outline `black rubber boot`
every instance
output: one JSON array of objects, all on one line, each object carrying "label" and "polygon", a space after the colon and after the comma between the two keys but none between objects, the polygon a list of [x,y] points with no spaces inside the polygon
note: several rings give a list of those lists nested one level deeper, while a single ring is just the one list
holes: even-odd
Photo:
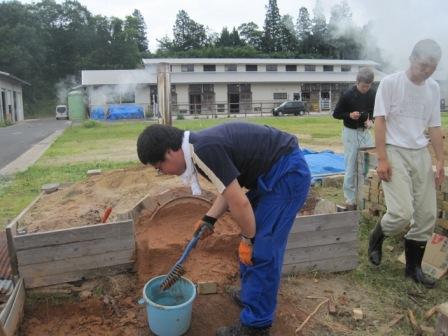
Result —
[{"label": "black rubber boot", "polygon": [[216,336],[269,336],[270,334],[270,327],[262,328],[256,328],[245,326],[240,323],[237,323],[239,324],[219,328],[216,333]]},{"label": "black rubber boot", "polygon": [[369,244],[368,251],[369,259],[372,264],[377,266],[380,265],[382,257],[382,246],[383,242],[386,237],[383,232],[381,226],[381,219],[379,219],[375,227],[371,232],[369,238]]},{"label": "black rubber boot", "polygon": [[434,288],[436,282],[431,278],[425,275],[421,269],[421,265],[426,246],[426,242],[417,241],[408,239],[405,239],[405,249],[406,263],[405,276],[411,278],[417,283],[421,284],[427,288]]}]

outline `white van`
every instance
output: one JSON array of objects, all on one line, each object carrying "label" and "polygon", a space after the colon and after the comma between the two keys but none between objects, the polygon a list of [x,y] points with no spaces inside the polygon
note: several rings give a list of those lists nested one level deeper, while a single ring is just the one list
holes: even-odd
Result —
[{"label": "white van", "polygon": [[56,108],[56,118],[57,120],[62,119],[69,119],[68,114],[68,110],[66,105],[57,105]]}]

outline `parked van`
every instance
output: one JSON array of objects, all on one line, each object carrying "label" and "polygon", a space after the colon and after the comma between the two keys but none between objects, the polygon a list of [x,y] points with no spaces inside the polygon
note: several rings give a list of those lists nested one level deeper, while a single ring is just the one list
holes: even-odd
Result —
[{"label": "parked van", "polygon": [[57,120],[62,119],[69,119],[67,106],[65,105],[57,105],[56,108],[56,118]]}]

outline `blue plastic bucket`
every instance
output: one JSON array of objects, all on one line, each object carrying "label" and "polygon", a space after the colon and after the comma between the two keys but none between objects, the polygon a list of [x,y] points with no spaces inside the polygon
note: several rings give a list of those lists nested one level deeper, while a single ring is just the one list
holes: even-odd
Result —
[{"label": "blue plastic bucket", "polygon": [[143,298],[138,302],[146,305],[147,315],[149,327],[153,333],[159,336],[179,336],[185,334],[189,329],[191,321],[192,305],[197,294],[196,287],[192,281],[184,277],[179,280],[170,288],[164,291],[160,291],[160,286],[167,275],[163,275],[154,278],[147,282],[143,289]]}]

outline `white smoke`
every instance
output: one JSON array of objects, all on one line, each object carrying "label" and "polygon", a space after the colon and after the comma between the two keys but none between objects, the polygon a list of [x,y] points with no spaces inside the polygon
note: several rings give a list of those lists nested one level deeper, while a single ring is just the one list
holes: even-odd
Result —
[{"label": "white smoke", "polygon": [[433,39],[441,45],[442,49],[442,59],[438,69],[448,69],[448,22],[447,18],[448,8],[448,1],[444,0],[428,0],[424,1],[418,0],[365,0],[361,1],[353,0],[349,0],[349,4],[353,12],[358,14],[357,20],[370,25],[372,36],[376,41],[381,50],[383,58],[391,67],[393,70],[406,69],[409,64],[408,58],[415,43],[422,39],[429,38]]},{"label": "white smoke", "polygon": [[67,104],[67,98],[68,94],[72,88],[80,84],[76,82],[76,80],[75,76],[70,75],[68,76],[56,83],[55,87],[58,104],[64,105]]}]

